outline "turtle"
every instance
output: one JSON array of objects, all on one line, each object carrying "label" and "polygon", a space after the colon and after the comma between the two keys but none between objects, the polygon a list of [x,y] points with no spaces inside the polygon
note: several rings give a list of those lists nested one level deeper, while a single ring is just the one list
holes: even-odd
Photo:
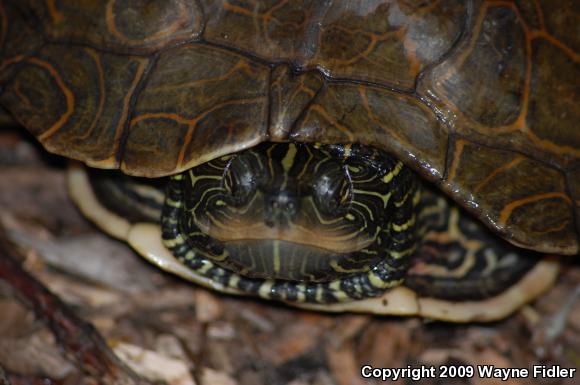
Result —
[{"label": "turtle", "polygon": [[42,143],[46,150],[73,159],[68,181],[72,198],[87,217],[112,236],[127,242],[141,255],[164,270],[223,293],[255,296],[319,311],[409,315],[459,322],[501,319],[549,288],[558,275],[557,255],[578,255],[580,235],[580,140],[578,8],[570,1],[320,1],[240,0],[78,1],[0,0],[0,106]]}]

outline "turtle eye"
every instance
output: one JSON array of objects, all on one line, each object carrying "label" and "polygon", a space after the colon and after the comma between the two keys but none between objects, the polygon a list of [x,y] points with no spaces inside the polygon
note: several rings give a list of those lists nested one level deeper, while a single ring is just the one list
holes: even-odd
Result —
[{"label": "turtle eye", "polygon": [[224,188],[231,199],[231,204],[238,206],[248,202],[255,191],[257,187],[258,176],[254,165],[245,158],[247,157],[238,157],[233,159],[227,168],[224,177]]},{"label": "turtle eye", "polygon": [[332,215],[342,208],[348,202],[350,195],[350,183],[343,173],[331,172],[333,173],[324,173],[316,178],[313,184],[313,194],[316,205],[324,214]]},{"label": "turtle eye", "polygon": [[234,200],[234,203],[239,204],[246,202],[251,193],[254,189],[255,181],[252,174],[246,171],[247,172],[237,173],[226,179],[225,188],[226,190]]}]

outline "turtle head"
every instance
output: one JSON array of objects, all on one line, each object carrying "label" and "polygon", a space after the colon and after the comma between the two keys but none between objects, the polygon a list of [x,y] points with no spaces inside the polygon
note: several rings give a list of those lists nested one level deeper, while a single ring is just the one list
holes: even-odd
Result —
[{"label": "turtle head", "polygon": [[[215,201],[206,205],[196,213],[197,224],[205,231],[223,241],[242,240],[273,240],[286,241],[341,252],[348,248],[363,247],[370,242],[374,232],[370,226],[364,226],[364,218],[358,221],[349,220],[354,214],[346,215],[351,211],[353,182],[344,164],[327,152],[305,145],[291,143],[287,144],[269,143],[223,159],[211,165],[219,167],[221,183],[212,195]],[[206,175],[209,170],[204,167],[191,170],[192,179]],[[190,197],[209,192],[194,188],[188,191]],[[372,222],[366,217],[366,223]]]},{"label": "turtle head", "polygon": [[265,143],[244,151],[219,158],[196,167],[174,179],[180,192],[182,206],[177,220],[180,232],[190,247],[222,267],[251,278],[317,282],[331,281],[344,275],[366,273],[387,256],[391,242],[391,224],[413,216],[412,196],[416,186],[410,174],[397,159],[387,157],[384,153],[361,146],[319,145],[292,143]]}]

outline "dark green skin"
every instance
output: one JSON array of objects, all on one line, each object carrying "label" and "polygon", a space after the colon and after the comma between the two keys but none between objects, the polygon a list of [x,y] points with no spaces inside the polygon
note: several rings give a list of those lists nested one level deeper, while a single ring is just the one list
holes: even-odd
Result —
[{"label": "dark green skin", "polygon": [[268,141],[340,144],[359,143],[380,148],[395,156],[452,197],[498,234],[521,247],[551,253],[578,254],[580,215],[579,44],[577,3],[569,0],[504,2],[447,0],[434,2],[392,1],[250,1],[246,2],[165,0],[155,1],[80,1],[0,0],[0,104],[43,143],[48,150],[103,168],[118,168],[129,174],[153,177],[175,174],[206,161]]}]

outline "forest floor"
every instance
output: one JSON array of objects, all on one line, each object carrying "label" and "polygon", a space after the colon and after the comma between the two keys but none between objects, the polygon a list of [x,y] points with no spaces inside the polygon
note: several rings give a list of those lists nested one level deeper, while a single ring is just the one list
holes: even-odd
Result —
[{"label": "forest floor", "polygon": [[[172,385],[277,385],[350,385],[384,383],[380,380],[364,379],[360,368],[365,365],[381,368],[434,367],[440,374],[435,378],[422,378],[424,384],[580,384],[580,372],[573,378],[536,378],[482,379],[478,374],[478,365],[493,365],[500,368],[523,368],[531,370],[534,365],[558,366],[565,368],[580,368],[580,301],[576,302],[566,320],[561,317],[563,308],[580,282],[580,262],[567,258],[556,286],[532,304],[527,305],[505,320],[491,323],[451,324],[422,319],[349,314],[333,315],[305,311],[269,302],[214,293],[158,270],[139,257],[126,245],[103,234],[80,215],[68,197],[65,184],[65,162],[47,154],[29,138],[14,130],[0,130],[0,224],[25,257],[21,264],[81,318],[93,325],[109,347],[134,372],[152,382],[163,382]],[[81,370],[67,349],[41,319],[19,300],[18,295],[0,280],[0,366],[10,384],[92,384],[100,382],[98,376]],[[459,369],[456,378],[441,378],[444,366],[454,366]],[[391,382],[401,384],[414,382],[407,378]],[[470,367],[475,371],[472,377],[467,376]]]}]

